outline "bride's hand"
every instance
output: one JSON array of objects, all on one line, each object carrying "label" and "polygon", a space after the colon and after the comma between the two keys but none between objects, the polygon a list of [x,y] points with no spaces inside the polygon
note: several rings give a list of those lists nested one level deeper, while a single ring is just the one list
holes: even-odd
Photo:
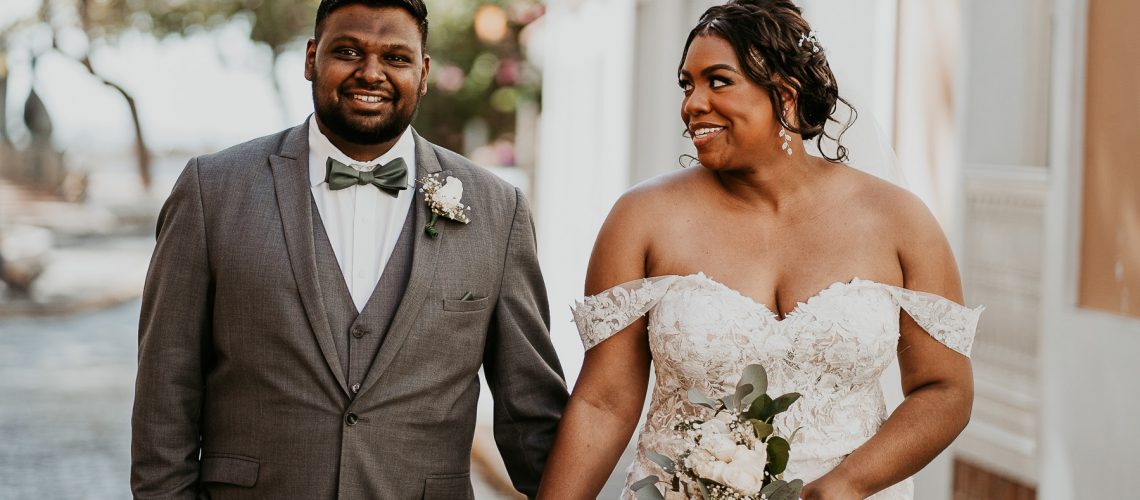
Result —
[{"label": "bride's hand", "polygon": [[866,497],[858,491],[852,483],[834,475],[828,474],[806,485],[801,492],[801,498],[804,500],[862,500]]}]

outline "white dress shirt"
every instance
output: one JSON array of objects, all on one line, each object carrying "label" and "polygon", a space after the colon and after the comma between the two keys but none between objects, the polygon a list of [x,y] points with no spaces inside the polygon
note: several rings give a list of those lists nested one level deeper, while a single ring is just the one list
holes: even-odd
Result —
[{"label": "white dress shirt", "polygon": [[[309,163],[311,190],[321,219],[357,311],[362,311],[374,290],[394,249],[414,199],[415,169],[415,145],[410,126],[388,152],[368,162],[355,161],[335,147],[318,128],[315,115],[311,115],[309,121]],[[331,190],[325,180],[329,157],[364,172],[402,156],[408,168],[408,188],[395,197],[371,185],[356,185],[337,191]]]}]

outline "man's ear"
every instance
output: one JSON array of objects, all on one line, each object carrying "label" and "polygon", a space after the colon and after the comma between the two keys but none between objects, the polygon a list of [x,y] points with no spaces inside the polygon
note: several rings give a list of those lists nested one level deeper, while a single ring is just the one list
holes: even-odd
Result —
[{"label": "man's ear", "polygon": [[421,97],[422,96],[426,95],[428,88],[428,78],[430,66],[430,59],[431,61],[430,55],[424,54],[423,59],[422,71],[421,80],[421,87],[419,91]]},{"label": "man's ear", "polygon": [[306,53],[304,71],[305,80],[311,81],[313,80],[315,71],[317,40],[314,38],[310,38],[307,43],[306,48]]}]

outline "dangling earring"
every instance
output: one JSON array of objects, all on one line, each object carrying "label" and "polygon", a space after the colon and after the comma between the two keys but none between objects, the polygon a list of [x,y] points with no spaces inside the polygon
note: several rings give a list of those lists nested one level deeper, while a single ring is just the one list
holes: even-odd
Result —
[{"label": "dangling earring", "polygon": [[782,126],[779,135],[783,140],[783,143],[781,144],[781,148],[788,156],[792,156],[793,152],[791,145],[791,134],[784,128]]}]

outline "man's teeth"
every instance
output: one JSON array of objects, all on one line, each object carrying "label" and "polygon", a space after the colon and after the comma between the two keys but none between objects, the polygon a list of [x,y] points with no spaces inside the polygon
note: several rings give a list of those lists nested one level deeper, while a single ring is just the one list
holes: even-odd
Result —
[{"label": "man's teeth", "polygon": [[714,128],[705,128],[697,129],[694,133],[695,136],[702,136],[706,135],[723,130],[723,127],[716,127]]},{"label": "man's teeth", "polygon": [[357,95],[353,95],[353,98],[360,101],[372,103],[377,103],[383,101],[383,98],[376,96]]}]

